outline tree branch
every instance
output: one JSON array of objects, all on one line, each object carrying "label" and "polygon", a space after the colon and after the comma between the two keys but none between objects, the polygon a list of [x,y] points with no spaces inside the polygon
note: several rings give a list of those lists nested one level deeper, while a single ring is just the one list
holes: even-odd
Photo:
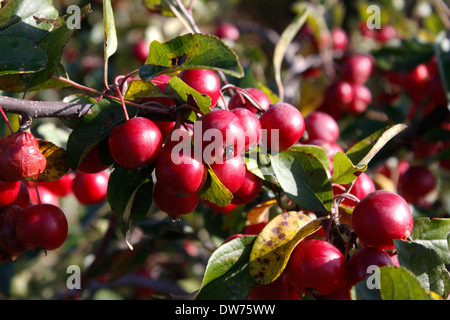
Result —
[{"label": "tree branch", "polygon": [[90,109],[95,104],[85,103],[70,103],[55,101],[36,101],[0,96],[0,105],[5,112],[17,114],[21,115],[28,119],[39,118],[56,118],[77,119],[83,117]]}]

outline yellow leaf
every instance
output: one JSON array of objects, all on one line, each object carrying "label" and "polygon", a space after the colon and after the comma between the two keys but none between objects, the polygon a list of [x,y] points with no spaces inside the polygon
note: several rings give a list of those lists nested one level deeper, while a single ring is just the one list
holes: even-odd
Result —
[{"label": "yellow leaf", "polygon": [[267,284],[273,282],[283,271],[289,259],[291,252],[299,242],[309,235],[320,229],[322,225],[322,218],[313,220],[306,215],[298,212],[291,211],[280,214],[270,221],[257,237],[250,253],[249,266],[250,273],[255,281],[261,284]]}]

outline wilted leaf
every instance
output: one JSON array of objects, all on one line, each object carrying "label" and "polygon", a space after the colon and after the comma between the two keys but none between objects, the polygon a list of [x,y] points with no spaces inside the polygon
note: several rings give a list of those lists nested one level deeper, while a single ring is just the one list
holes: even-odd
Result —
[{"label": "wilted leaf", "polygon": [[358,165],[367,165],[374,156],[395,136],[408,127],[403,124],[397,124],[377,131],[364,139],[358,142],[349,149],[347,150],[346,154],[353,164]]},{"label": "wilted leaf", "polygon": [[69,168],[67,164],[66,151],[62,148],[56,145],[49,141],[38,139],[38,143],[40,151],[47,160],[47,164],[45,170],[35,179],[30,178],[31,181],[37,181],[41,182],[58,180],[60,178],[68,172]]},{"label": "wilted leaf", "polygon": [[306,215],[298,212],[285,212],[273,218],[259,234],[253,246],[250,256],[249,267],[250,273],[256,282],[263,284],[267,284],[273,282],[283,271],[289,259],[291,252],[301,240],[318,230],[322,225],[322,221],[318,219],[313,220]]}]

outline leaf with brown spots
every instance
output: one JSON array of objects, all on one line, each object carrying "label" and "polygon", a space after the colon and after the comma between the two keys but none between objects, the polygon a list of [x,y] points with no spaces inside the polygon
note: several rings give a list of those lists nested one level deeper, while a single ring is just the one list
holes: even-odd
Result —
[{"label": "leaf with brown spots", "polygon": [[69,168],[67,164],[66,151],[62,148],[56,145],[49,141],[38,139],[38,143],[40,151],[47,160],[47,164],[45,170],[35,179],[30,178],[29,180],[34,181],[42,182],[49,181],[53,181],[58,179],[68,172]]},{"label": "leaf with brown spots", "polygon": [[292,251],[301,240],[318,230],[322,225],[322,219],[312,219],[302,213],[292,211],[280,214],[270,221],[257,237],[250,253],[249,268],[250,273],[255,281],[261,284],[268,284],[274,281],[281,274],[285,267]]}]

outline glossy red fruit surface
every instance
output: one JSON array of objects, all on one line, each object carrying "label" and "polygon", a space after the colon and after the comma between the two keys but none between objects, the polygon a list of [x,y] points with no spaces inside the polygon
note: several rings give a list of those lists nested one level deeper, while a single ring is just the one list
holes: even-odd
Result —
[{"label": "glossy red fruit surface", "polygon": [[240,188],[244,182],[246,173],[246,166],[241,155],[236,156],[236,157],[224,160],[222,163],[214,163],[210,165],[211,169],[223,185],[232,193],[236,192]]},{"label": "glossy red fruit surface", "polygon": [[334,50],[338,52],[343,52],[347,49],[348,43],[348,36],[347,34],[342,28],[338,27],[334,27],[331,31],[331,37],[333,49]]},{"label": "glossy red fruit surface", "polygon": [[37,139],[30,133],[26,132],[16,132],[0,139],[0,179],[11,182],[21,180],[32,177],[36,177],[45,170],[47,162],[45,158],[40,151]]},{"label": "glossy red fruit surface", "polygon": [[240,36],[240,32],[236,25],[226,22],[221,22],[216,25],[215,35],[219,38],[222,39],[227,39],[232,41],[236,41],[238,40]]},{"label": "glossy red fruit surface", "polygon": [[149,47],[150,43],[147,41],[143,39],[135,43],[133,47],[133,56],[141,63],[145,63],[146,60],[149,53]]},{"label": "glossy red fruit surface", "polygon": [[305,143],[312,140],[319,139],[323,141],[332,143],[336,142],[339,137],[340,131],[339,126],[336,120],[331,116],[327,113],[320,111],[314,111],[308,115],[305,119],[305,129],[307,133],[308,138]]},{"label": "glossy red fruit surface", "polygon": [[409,203],[416,204],[420,203],[421,200],[434,190],[436,189],[437,185],[437,181],[435,176],[433,172],[426,166],[411,166],[404,173],[399,180],[398,189],[399,194]]},{"label": "glossy red fruit surface", "polygon": [[48,250],[53,250],[59,248],[65,241],[68,235],[68,223],[65,214],[59,207],[49,204],[39,204],[28,207],[23,210],[22,214],[18,216],[16,224],[16,232],[19,240],[27,249],[33,249],[42,248]]},{"label": "glossy red fruit surface", "polygon": [[377,190],[364,197],[358,204],[353,211],[352,216],[352,225],[356,234],[361,241],[370,246],[376,247],[383,250],[391,250],[395,249],[393,241],[395,239],[403,240],[410,236],[413,226],[413,220],[410,209],[407,202],[400,196],[394,192],[383,190]]},{"label": "glossy red fruit surface", "polygon": [[207,170],[205,166],[202,162],[195,159],[194,151],[191,147],[186,153],[184,150],[179,151],[172,149],[165,149],[158,158],[155,168],[155,174],[159,187],[166,192],[174,194],[180,193],[189,194],[198,192],[205,184],[207,176]]},{"label": "glossy red fruit surface", "polygon": [[108,172],[104,171],[97,173],[91,174],[77,171],[75,177],[73,181],[73,192],[78,201],[82,204],[88,205],[93,204],[99,203],[106,200],[107,194],[107,189],[109,176]]},{"label": "glossy red fruit surface", "polygon": [[261,122],[260,124],[259,118],[255,116],[252,112],[247,109],[243,108],[236,108],[230,111],[239,118],[243,128],[244,132],[245,140],[245,144],[244,151],[250,150],[254,147],[260,142],[262,135]]},{"label": "glossy red fruit surface", "polygon": [[305,126],[304,119],[299,110],[290,104],[282,102],[278,102],[271,105],[268,110],[263,113],[260,118],[261,126],[263,133],[263,137],[261,142],[267,149],[277,151],[283,151],[287,150],[297,142],[302,136],[305,130]]},{"label": "glossy red fruit surface", "polygon": [[341,72],[341,79],[349,82],[363,84],[367,82],[371,74],[372,74],[373,64],[372,58],[368,55],[360,54],[356,54],[347,57],[343,59],[340,66]]},{"label": "glossy red fruit surface", "polygon": [[23,253],[26,249],[22,244],[17,237],[16,230],[16,223],[18,216],[22,214],[23,209],[21,207],[13,205],[9,205],[6,209],[0,216],[0,262],[5,261],[14,261],[19,255]]},{"label": "glossy red fruit surface", "polygon": [[240,120],[233,112],[225,110],[218,109],[210,112],[201,117],[194,125],[194,144],[201,144],[202,156],[205,163],[210,164],[217,162],[223,162],[222,160],[239,155],[245,150],[245,132]]},{"label": "glossy red fruit surface", "polygon": [[113,128],[109,137],[109,147],[111,155],[118,164],[128,169],[136,169],[143,165],[150,165],[154,163],[159,155],[162,147],[162,138],[161,133],[157,126],[149,119],[142,117],[138,117],[132,118]]},{"label": "glossy red fruit surface", "polygon": [[301,296],[297,292],[292,285],[288,276],[286,272],[283,272],[276,280],[269,284],[259,284],[253,289],[248,297],[248,300],[302,300]]},{"label": "glossy red fruit surface", "polygon": [[[375,184],[369,175],[363,172],[354,182],[352,189],[350,190],[350,194],[354,195],[357,199],[361,200],[370,193],[376,190]],[[341,203],[347,206],[354,206],[356,205],[354,201],[348,199],[344,199]],[[334,194],[339,194],[343,192],[340,189],[333,187]],[[344,186],[345,188],[348,186]]]},{"label": "glossy red fruit surface", "polygon": [[154,185],[153,195],[153,199],[155,204],[157,208],[164,212],[170,217],[176,219],[178,216],[188,214],[195,210],[199,202],[200,198],[197,194],[182,194],[174,195],[166,192],[161,188],[159,186],[158,182]]},{"label": "glossy red fruit surface", "polygon": [[372,94],[368,87],[363,84],[358,83],[354,83],[350,85],[352,85],[353,93],[354,95],[352,100],[349,104],[347,108],[348,108],[348,111],[353,113],[358,114],[365,112],[372,101]]},{"label": "glossy red fruit surface", "polygon": [[0,207],[2,207],[11,204],[16,198],[19,192],[21,183],[20,181],[11,182],[7,182],[0,180]]},{"label": "glossy red fruit surface", "polygon": [[388,253],[380,249],[373,247],[367,247],[358,250],[352,255],[348,261],[347,266],[347,279],[350,286],[352,286],[359,282],[364,280],[368,275],[373,273],[373,269],[367,269],[371,266],[375,266],[379,267],[384,266],[393,266],[394,264],[391,258]]},{"label": "glossy red fruit surface", "polygon": [[270,99],[262,90],[252,87],[244,88],[245,93],[249,95],[259,106],[257,109],[243,94],[235,93],[230,99],[228,105],[229,111],[237,108],[243,108],[247,109],[253,113],[257,113],[258,112],[267,110],[271,103]]},{"label": "glossy red fruit surface", "polygon": [[27,188],[30,200],[30,203],[34,205],[41,203],[51,204],[57,206],[59,206],[59,200],[57,195],[52,192],[46,187],[40,184],[37,184],[37,190],[36,192],[36,188],[33,184],[29,184]]},{"label": "glossy red fruit surface", "polygon": [[64,197],[72,193],[72,186],[73,180],[75,177],[75,173],[73,172],[68,172],[57,180],[45,182],[38,182],[38,184],[43,186],[47,188],[48,190],[54,194],[59,197]]},{"label": "glossy red fruit surface", "polygon": [[246,169],[245,177],[244,181],[241,186],[233,195],[232,203],[237,205],[244,204],[248,203],[254,200],[260,192],[262,188],[262,179],[250,171]]},{"label": "glossy red fruit surface", "polygon": [[218,212],[224,214],[228,214],[232,212],[238,205],[231,203],[227,205],[222,207],[218,205],[207,200],[203,199],[203,201],[205,204],[216,212]]},{"label": "glossy red fruit surface", "polygon": [[100,146],[96,145],[88,152],[81,162],[78,168],[78,170],[88,173],[96,173],[102,171],[103,171],[109,167],[109,165],[103,163],[99,151],[99,147]]},{"label": "glossy red fruit surface", "polygon": [[344,257],[340,251],[334,246],[327,241],[313,239],[304,241],[298,244],[291,254],[287,266],[287,272],[292,283],[298,292],[302,292],[308,294],[313,294],[317,296],[329,295],[337,291],[345,280],[346,270],[346,262]]},{"label": "glossy red fruit surface", "polygon": [[221,92],[221,85],[220,80],[214,71],[206,69],[190,69],[188,70],[184,70],[179,73],[178,77],[191,87],[197,91],[203,94],[208,95],[211,99],[211,103],[210,108],[213,108],[216,104],[220,96]]}]

